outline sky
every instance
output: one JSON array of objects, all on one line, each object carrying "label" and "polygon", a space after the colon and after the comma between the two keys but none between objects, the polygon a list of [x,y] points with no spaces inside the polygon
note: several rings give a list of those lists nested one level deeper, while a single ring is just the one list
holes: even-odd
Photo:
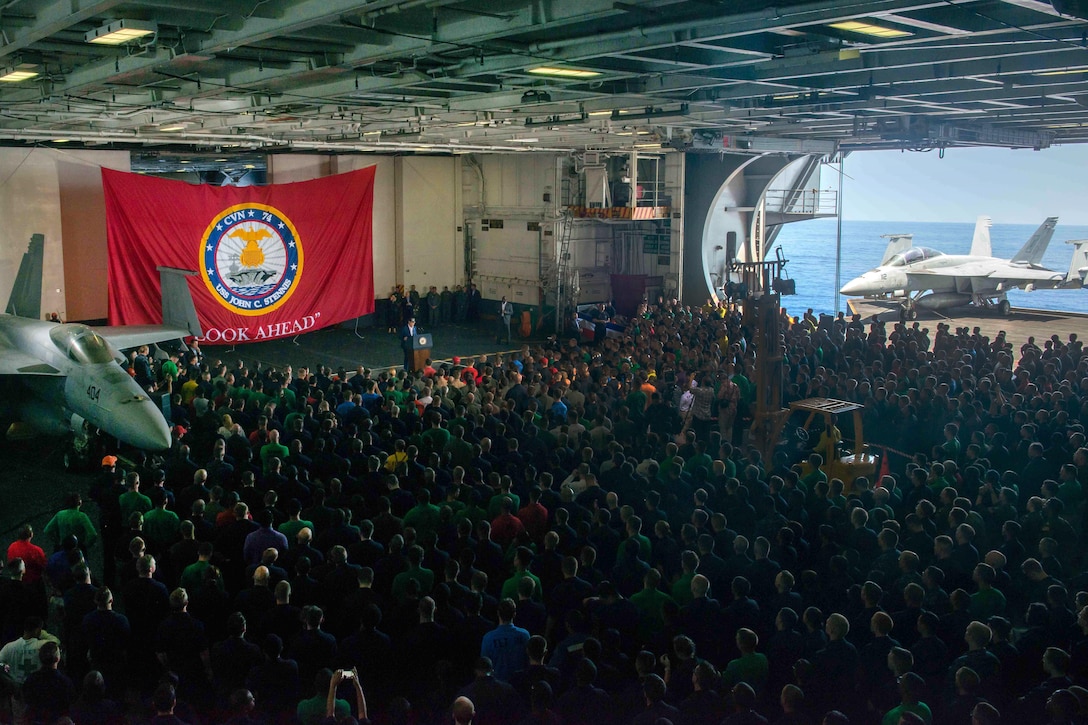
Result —
[{"label": "sky", "polygon": [[[1062,225],[1088,225],[1088,143],[1053,147],[1039,151],[986,148],[947,149],[943,160],[936,152],[864,151],[852,153],[846,158],[843,194],[843,218],[847,220],[896,221],[971,222],[980,215],[989,215],[995,224],[1038,223],[1047,216],[1059,216]],[[824,167],[821,186],[833,188],[838,182],[835,169]]]}]

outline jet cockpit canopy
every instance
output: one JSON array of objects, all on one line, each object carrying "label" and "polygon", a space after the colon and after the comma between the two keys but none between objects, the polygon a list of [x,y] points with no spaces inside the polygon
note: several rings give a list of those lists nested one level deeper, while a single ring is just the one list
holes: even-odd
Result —
[{"label": "jet cockpit canopy", "polygon": [[50,337],[55,345],[66,354],[69,359],[78,364],[97,364],[115,361],[114,354],[106,341],[89,327],[79,324],[59,324],[50,331]]},{"label": "jet cockpit canopy", "polygon": [[943,255],[942,252],[926,247],[911,247],[910,249],[895,255],[889,260],[885,266],[897,267],[911,264]]}]

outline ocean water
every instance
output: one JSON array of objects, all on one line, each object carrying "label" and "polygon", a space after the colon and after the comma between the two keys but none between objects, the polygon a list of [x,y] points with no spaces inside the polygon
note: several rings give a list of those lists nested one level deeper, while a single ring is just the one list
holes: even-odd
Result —
[{"label": "ocean water", "polygon": [[[811,306],[817,313],[835,311],[836,219],[818,219],[784,225],[768,255],[772,257],[779,246],[788,262],[786,269],[787,275],[796,280],[797,295],[781,300],[790,313],[798,316]],[[961,223],[844,221],[842,225],[841,285],[879,264],[888,241],[880,236],[892,233],[912,233],[915,246],[926,246],[948,254],[968,254],[975,225],[973,221]],[[1008,298],[1014,307],[1088,313],[1088,288],[1068,290],[1009,291]],[[1044,266],[1064,274],[1068,269],[1073,248],[1065,240],[1088,239],[1088,226],[1061,225],[1060,220],[1043,260]],[[995,224],[990,228],[992,252],[997,257],[1010,258],[1038,228],[1038,224]],[[839,308],[848,312],[845,296],[839,295]]]}]

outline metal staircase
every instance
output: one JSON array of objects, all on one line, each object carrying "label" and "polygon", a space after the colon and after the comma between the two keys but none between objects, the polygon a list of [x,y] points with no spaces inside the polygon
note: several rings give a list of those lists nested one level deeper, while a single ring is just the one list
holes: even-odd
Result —
[{"label": "metal staircase", "polygon": [[540,279],[545,292],[545,300],[554,295],[555,314],[555,332],[561,332],[563,321],[577,301],[577,275],[572,263],[570,248],[574,219],[569,211],[565,211],[552,223],[558,234],[558,242],[553,253],[541,259]]}]

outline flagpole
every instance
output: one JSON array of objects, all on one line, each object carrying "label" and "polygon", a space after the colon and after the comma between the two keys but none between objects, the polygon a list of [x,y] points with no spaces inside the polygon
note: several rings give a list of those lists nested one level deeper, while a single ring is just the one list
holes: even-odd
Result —
[{"label": "flagpole", "polygon": [[839,313],[840,307],[841,271],[842,251],[842,220],[843,198],[843,183],[845,155],[840,149],[840,165],[838,177],[837,212],[836,251],[835,284],[835,314]]}]

